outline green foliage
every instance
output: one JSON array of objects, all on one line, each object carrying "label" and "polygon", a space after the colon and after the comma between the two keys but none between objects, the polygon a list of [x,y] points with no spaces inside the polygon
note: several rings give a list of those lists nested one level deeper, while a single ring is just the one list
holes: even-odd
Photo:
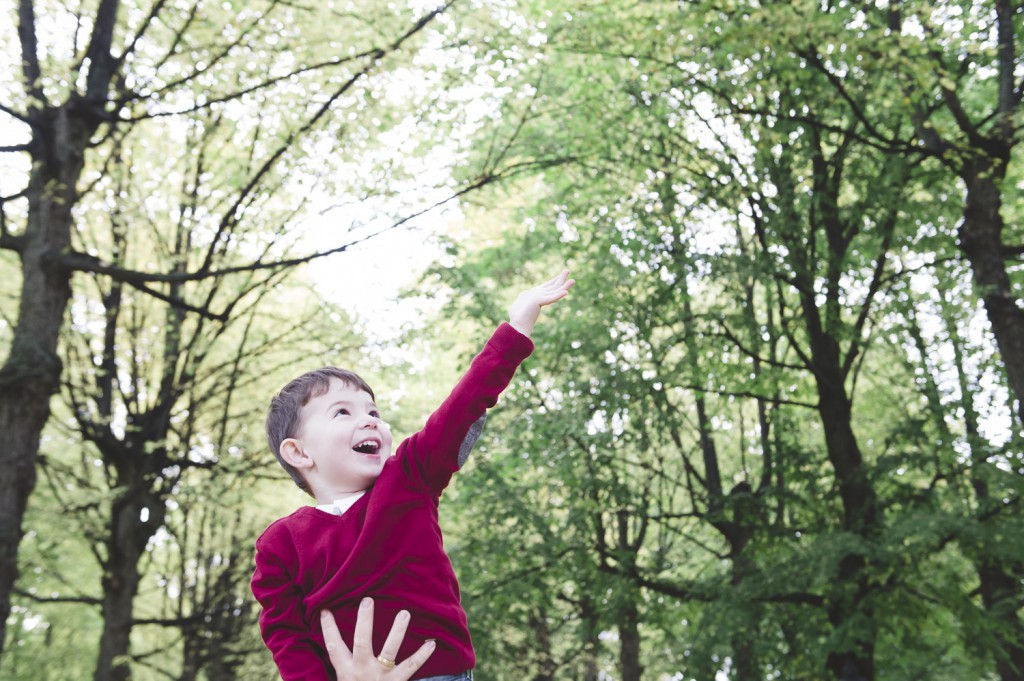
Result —
[{"label": "green foliage", "polygon": [[[38,661],[57,658],[87,676],[100,628],[94,605],[47,599],[99,597],[105,521],[120,489],[114,469],[71,421],[103,396],[74,397],[115,371],[121,394],[97,425],[131,432],[127,418],[155,405],[172,328],[188,346],[170,365],[183,381],[166,437],[146,444],[198,464],[158,473],[151,482],[168,484],[166,515],[146,552],[133,643],[136,678],[187,674],[188,661],[231,662],[224,677],[263,677],[274,671],[256,639],[244,551],[263,525],[303,501],[261,449],[260,400],[300,364],[334,344],[329,358],[356,367],[379,386],[396,435],[416,430],[522,287],[566,264],[578,281],[569,301],[545,312],[534,336],[537,347],[494,412],[472,458],[442,500],[442,521],[474,637],[481,679],[628,678],[630,638],[638,637],[643,679],[822,679],[844,662],[869,660],[878,679],[1012,678],[998,664],[1021,650],[1021,435],[1004,367],[958,242],[964,211],[963,169],[982,157],[977,136],[1000,137],[993,9],[954,1],[881,4],[800,2],[531,2],[457,3],[422,45],[435,50],[444,35],[450,70],[402,56],[380,78],[360,80],[283,169],[265,175],[266,188],[233,205],[254,172],[356,68],[344,57],[409,18],[402,7],[371,3],[354,8],[276,6],[263,24],[248,6],[212,5],[189,42],[134,88],[173,96],[140,98],[130,109],[138,115],[183,109],[290,68],[303,73],[190,117],[189,126],[161,125],[99,144],[90,171],[106,169],[82,204],[77,249],[143,271],[152,260],[194,271],[211,252],[226,267],[288,252],[290,219],[304,209],[302,182],[384,210],[414,174],[419,153],[445,137],[461,161],[456,181],[487,189],[464,197],[465,232],[416,290],[448,300],[443,314],[402,339],[408,363],[366,364],[344,313],[329,318],[300,291],[248,273],[165,288],[189,302],[248,311],[222,328],[194,314],[179,317],[137,292],[125,291],[109,357],[102,332],[114,286],[80,278],[67,341],[68,402],[46,443],[46,485],[35,497],[11,644],[0,672],[47,679]],[[1020,151],[1011,144],[1002,189],[1003,242],[1010,252],[1022,243]],[[160,46],[185,16],[177,7],[138,55],[140,73],[156,69]],[[391,97],[412,72],[423,81],[399,108]],[[410,136],[404,160],[386,151],[388,134]],[[242,49],[210,60],[234,33],[249,33]],[[55,99],[70,85],[53,76],[42,87]],[[327,55],[340,59],[324,71],[301,71]],[[1006,260],[1016,293],[1021,271],[1011,252]],[[229,371],[245,349],[260,359]],[[195,71],[197,77],[178,87],[171,76]],[[336,232],[360,233],[351,217]],[[204,624],[168,624],[197,614]],[[71,576],[62,565],[90,566]]]},{"label": "green foliage", "polygon": [[[504,184],[505,194],[481,210],[503,210],[515,228],[494,248],[467,246],[468,265],[445,279],[455,291],[471,291],[454,315],[496,316],[489,301],[530,279],[520,272],[569,265],[578,281],[571,308],[541,328],[526,405],[519,396],[503,403],[516,414],[494,445],[483,486],[499,478],[519,482],[497,498],[466,502],[468,517],[505,518],[478,528],[474,541],[514,554],[508,543],[553,557],[545,562],[490,563],[481,594],[500,589],[555,613],[559,583],[596,584],[595,578],[631,581],[643,610],[646,672],[707,679],[726,666],[739,678],[822,678],[828,656],[846,654],[869,640],[876,673],[887,678],[974,675],[1019,635],[979,602],[975,588],[983,555],[1013,573],[1020,559],[981,538],[1004,535],[1018,513],[1011,508],[979,512],[983,498],[1016,500],[1015,488],[993,493],[987,484],[994,469],[1001,486],[1019,475],[1002,437],[976,434],[980,417],[993,424],[1009,417],[1005,407],[981,398],[978,383],[1001,379],[988,344],[965,330],[981,321],[964,285],[955,245],[962,196],[947,168],[956,152],[938,162],[916,142],[921,129],[950,127],[949,113],[918,98],[951,84],[930,62],[954,32],[969,62],[993,63],[954,4],[899,7],[906,26],[923,20],[928,30],[884,39],[886,14],[852,5],[718,3],[521,6],[524,25],[545,35],[544,50],[509,64],[531,96],[507,98],[502,117],[481,138],[503,144],[507,169],[558,162],[539,177]],[[880,514],[874,530],[850,530],[840,476],[843,463],[818,410],[820,395],[838,391],[849,397],[851,441]],[[969,70],[954,84],[975,115],[990,105],[991,71]],[[499,630],[491,614],[481,649],[524,637],[536,625],[513,617]],[[841,381],[824,383],[823,349],[834,344]],[[610,606],[596,626],[607,633],[622,625]],[[536,643],[532,651],[515,650],[522,661],[558,647]],[[842,619],[829,618],[829,603],[846,603]],[[985,464],[980,451],[995,452],[1002,465]],[[743,658],[752,658],[757,670],[739,670]],[[552,540],[545,526],[562,527]]]}]

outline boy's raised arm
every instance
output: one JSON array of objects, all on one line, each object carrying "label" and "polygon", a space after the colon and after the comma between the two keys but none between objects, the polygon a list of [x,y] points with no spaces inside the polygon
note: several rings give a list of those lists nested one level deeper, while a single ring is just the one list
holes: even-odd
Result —
[{"label": "boy's raised arm", "polygon": [[523,335],[530,336],[540,313],[542,307],[555,302],[565,297],[575,281],[569,278],[569,270],[564,270],[551,279],[537,286],[520,293],[509,309],[509,324]]},{"label": "boy's raised arm", "polygon": [[548,281],[522,292],[509,307],[509,323],[500,325],[445,401],[428,419],[423,428],[400,445],[398,453],[400,460],[417,479],[425,481],[437,494],[447,485],[452,475],[461,465],[458,455],[459,446],[464,440],[471,425],[495,403],[512,378],[517,367],[533,351],[533,344],[529,337],[542,308],[566,296],[574,281],[568,278],[569,270],[565,270]]}]

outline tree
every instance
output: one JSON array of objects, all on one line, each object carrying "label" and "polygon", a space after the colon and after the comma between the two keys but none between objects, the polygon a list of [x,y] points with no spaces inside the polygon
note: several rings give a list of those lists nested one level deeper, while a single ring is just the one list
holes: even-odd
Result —
[{"label": "tree", "polygon": [[[235,271],[251,271],[267,280],[283,268],[314,257],[304,253],[288,260],[279,242],[245,252],[239,247],[250,219],[287,186],[288,173],[317,162],[315,150],[309,147],[317,133],[340,140],[349,126],[331,115],[342,108],[352,109],[370,98],[368,79],[392,63],[447,6],[417,15],[398,10],[362,8],[351,16],[325,8],[299,8],[273,0],[251,6],[155,3],[145,8],[102,0],[89,17],[72,8],[55,8],[52,15],[37,16],[37,4],[24,0],[16,6],[21,69],[19,87],[5,91],[0,113],[21,126],[23,142],[3,147],[4,153],[24,155],[31,162],[24,188],[3,198],[0,247],[18,255],[21,285],[17,318],[0,375],[0,428],[6,435],[0,462],[7,472],[0,489],[0,628],[8,617],[27,500],[34,486],[40,433],[50,416],[49,400],[60,387],[63,368],[57,351],[76,272],[94,273],[117,283],[110,290],[128,287],[212,317],[231,317],[230,308],[203,307],[176,296],[187,282],[211,281]],[[75,241],[85,198],[106,178],[107,164],[116,160],[123,140],[169,121],[172,135],[196,124],[200,141],[211,131],[249,139],[249,156],[197,166],[197,189],[210,171],[227,183],[190,217],[203,228],[189,241],[191,257],[163,269],[122,269],[116,252],[83,250]],[[71,35],[43,33],[41,21],[67,27]],[[298,111],[293,106],[296,91],[314,93]],[[246,118],[254,105],[261,108],[255,127]],[[275,232],[280,238],[290,223],[285,216]],[[137,230],[125,228],[124,238],[133,239]]]},{"label": "tree", "polygon": [[[257,296],[228,324],[216,324],[190,313],[176,323],[154,324],[154,316],[175,310],[146,296],[121,295],[118,310],[97,306],[92,314],[80,310],[67,345],[71,350],[65,394],[72,446],[53,451],[45,447],[41,468],[51,484],[37,502],[47,507],[48,496],[94,556],[100,577],[91,587],[82,579],[61,587],[72,591],[52,599],[39,595],[31,598],[53,629],[63,625],[51,614],[64,603],[77,601],[96,608],[102,621],[94,678],[124,678],[141,667],[172,670],[180,664],[184,678],[195,678],[202,670],[211,678],[236,678],[263,649],[255,633],[255,608],[247,588],[251,570],[251,545],[263,525],[258,513],[243,513],[263,479],[272,477],[277,464],[267,455],[259,422],[263,404],[258,395],[270,395],[297,363],[308,365],[310,357],[352,353],[358,342],[345,346],[352,328],[344,315],[325,315],[325,305],[313,302],[301,317],[296,299],[317,300],[299,289],[278,286]],[[60,562],[34,563],[44,574],[61,572]],[[79,357],[97,350],[111,361],[94,364]],[[20,595],[32,584],[45,591],[47,579],[24,580]],[[265,299],[276,298],[278,313]]]},{"label": "tree", "polygon": [[[861,8],[779,4],[763,7],[697,3],[682,7],[646,3],[613,10],[565,3],[553,11],[520,6],[534,44],[549,47],[504,67],[527,83],[511,91],[531,95],[507,100],[496,140],[516,132],[515,158],[543,158],[553,149],[578,163],[544,174],[552,192],[543,194],[530,215],[532,236],[510,238],[528,254],[561,255],[593,273],[592,288],[609,332],[633,354],[613,371],[594,362],[599,385],[622,386],[619,374],[648,373],[647,381],[695,391],[692,402],[677,398],[653,417],[628,419],[630,401],[646,401],[649,388],[629,389],[611,412],[624,420],[622,437],[650,430],[670,434],[673,422],[695,431],[698,441],[680,437],[680,451],[694,445],[699,463],[683,469],[690,496],[709,505],[692,514],[723,533],[735,550],[752,540],[756,553],[728,552],[738,575],[752,570],[751,590],[737,589],[749,601],[778,604],[760,619],[778,626],[803,674],[819,675],[814,654],[827,653],[830,674],[873,674],[877,645],[916,626],[885,603],[892,596],[916,602],[914,578],[901,545],[922,507],[941,509],[962,532],[982,518],[957,512],[936,489],[916,496],[886,485],[894,442],[916,462],[925,442],[907,442],[902,419],[879,415],[868,391],[877,390],[917,406],[909,372],[899,388],[870,379],[890,350],[879,346],[897,309],[893,287],[922,258],[926,268],[945,266],[948,249],[917,235],[948,224],[956,189],[914,137],[914,115],[869,78],[894,66],[875,49],[881,38],[861,29]],[[743,460],[721,461],[712,422],[743,423],[745,413],[759,425],[761,471],[751,476]],[[1012,661],[1018,637],[1013,593],[983,598],[987,625],[1000,634],[995,659]],[[823,647],[809,638],[808,624],[784,613],[786,601],[828,616],[830,637]],[[699,601],[703,592],[689,579],[656,580],[645,574],[644,588]],[[597,328],[575,338],[588,359],[617,356]],[[918,526],[926,540],[917,555],[949,557],[949,537]],[[1016,558],[990,545],[982,565],[1012,576]],[[815,555],[782,538],[795,530],[798,538],[811,534]],[[725,494],[723,467],[749,486],[734,485],[735,499]],[[738,237],[727,239],[707,224],[725,221]],[[571,382],[551,375],[559,395],[572,395]],[[713,401],[717,395],[751,405],[744,410]],[[821,485],[839,492],[836,499],[815,500]],[[788,569],[795,556],[812,561],[810,570]],[[494,253],[481,259],[481,270],[492,272],[498,259]],[[811,406],[818,423],[792,415]],[[777,510],[775,527],[761,521],[768,509]],[[700,299],[709,307],[691,313],[686,303]],[[998,662],[1003,678],[1012,678],[1012,665]],[[848,86],[836,101],[837,73]],[[757,561],[774,554],[773,563],[758,572]],[[501,257],[520,252],[505,241]],[[970,600],[971,586],[964,584],[958,597]],[[915,642],[941,651],[945,642]],[[834,571],[823,583],[816,570]],[[773,570],[790,580],[770,579]],[[623,561],[622,575],[635,569]]]}]

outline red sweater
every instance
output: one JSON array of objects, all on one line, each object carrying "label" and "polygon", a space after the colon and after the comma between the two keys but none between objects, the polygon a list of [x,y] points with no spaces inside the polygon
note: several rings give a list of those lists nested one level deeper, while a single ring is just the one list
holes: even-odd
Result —
[{"label": "red sweater", "polygon": [[327,658],[318,615],[324,608],[333,611],[346,644],[351,648],[358,603],[365,595],[375,598],[374,653],[380,652],[396,614],[406,608],[412,617],[397,659],[401,662],[429,638],[435,639],[438,647],[417,674],[417,678],[464,672],[475,667],[475,657],[454,571],[443,547],[437,512],[440,495],[458,466],[458,450],[472,424],[499,398],[520,363],[533,351],[533,342],[506,323],[500,325],[447,399],[429,418],[422,430],[402,442],[386,463],[375,484],[340,517],[308,506],[270,525],[256,542],[256,568],[250,587],[263,608],[260,617],[261,632],[284,680],[333,680],[334,672]]}]

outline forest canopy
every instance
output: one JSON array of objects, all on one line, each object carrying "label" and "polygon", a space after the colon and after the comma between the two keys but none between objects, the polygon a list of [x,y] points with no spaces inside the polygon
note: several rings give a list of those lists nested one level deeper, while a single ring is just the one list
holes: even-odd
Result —
[{"label": "forest canopy", "polygon": [[[281,2],[3,0],[0,11],[0,434],[0,677],[19,679],[252,679],[277,673],[256,626],[259,607],[249,590],[255,539],[271,521],[308,502],[268,452],[262,425],[269,397],[296,373],[328,363],[355,369],[370,381],[397,437],[413,433],[447,393],[522,288],[565,266],[577,281],[570,298],[540,319],[536,347],[491,415],[471,458],[440,501],[445,545],[459,579],[482,680],[1024,679],[1024,302],[1024,171],[1022,165],[1024,3],[1009,1],[508,0]],[[367,309],[364,298],[397,282],[416,319],[380,319],[395,308]],[[376,257],[381,263],[359,285],[329,296],[322,280]],[[422,243],[415,273],[382,243],[393,233]]]}]

